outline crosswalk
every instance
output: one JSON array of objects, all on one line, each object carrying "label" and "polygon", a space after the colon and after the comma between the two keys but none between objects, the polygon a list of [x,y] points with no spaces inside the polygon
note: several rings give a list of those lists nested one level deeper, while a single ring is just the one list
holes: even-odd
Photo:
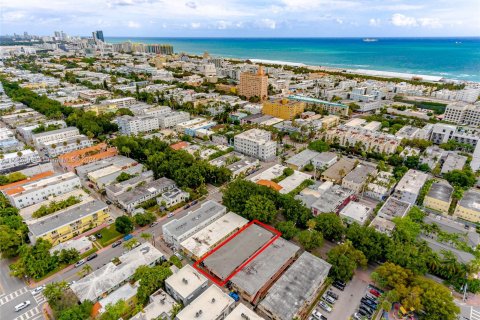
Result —
[{"label": "crosswalk", "polygon": [[35,320],[40,319],[43,317],[42,313],[41,306],[36,306],[36,307],[29,310],[17,317],[13,320]]},{"label": "crosswalk", "polygon": [[38,293],[37,295],[34,295],[34,298],[37,304],[39,305],[44,304],[42,303],[46,301],[46,299],[42,293]]},{"label": "crosswalk", "polygon": [[18,297],[19,296],[24,294],[29,291],[27,287],[24,287],[0,298],[0,306]]},{"label": "crosswalk", "polygon": [[480,310],[478,310],[478,307],[476,311],[473,307],[471,309],[470,320],[480,320]]}]

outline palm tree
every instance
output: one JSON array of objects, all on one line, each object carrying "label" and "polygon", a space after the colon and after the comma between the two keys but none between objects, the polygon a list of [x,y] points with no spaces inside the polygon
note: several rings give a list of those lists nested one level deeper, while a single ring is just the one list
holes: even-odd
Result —
[{"label": "palm tree", "polygon": [[153,239],[153,238],[152,234],[148,233],[144,232],[146,233],[143,233],[139,236],[146,241]]},{"label": "palm tree", "polygon": [[89,273],[93,271],[93,269],[89,264],[85,264],[81,270],[78,274],[81,276],[85,276],[89,274]]},{"label": "palm tree", "polygon": [[427,262],[427,264],[430,270],[434,273],[437,271],[440,266],[441,266],[442,262],[438,254],[434,252],[433,252]]},{"label": "palm tree", "polygon": [[127,250],[131,250],[132,249],[137,245],[138,241],[137,239],[133,238],[127,241],[123,244],[123,247],[127,249]]}]

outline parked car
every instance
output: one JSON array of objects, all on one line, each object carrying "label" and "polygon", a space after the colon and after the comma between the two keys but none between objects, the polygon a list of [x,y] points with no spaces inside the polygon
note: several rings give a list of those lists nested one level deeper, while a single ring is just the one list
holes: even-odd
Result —
[{"label": "parked car", "polygon": [[328,304],[323,301],[320,301],[318,305],[319,305],[319,307],[326,311],[330,313],[332,310],[332,309]]},{"label": "parked car", "polygon": [[198,203],[198,200],[195,200],[191,202],[191,205],[194,205]]},{"label": "parked car", "polygon": [[35,295],[41,292],[45,289],[45,285],[42,285],[32,290],[31,293],[33,295]]},{"label": "parked car", "polygon": [[167,215],[167,218],[170,218],[174,216],[174,214],[175,213],[171,212]]},{"label": "parked car", "polygon": [[381,295],[378,291],[374,289],[370,289],[369,292],[376,297],[379,297]]},{"label": "parked car", "polygon": [[112,244],[112,248],[114,248],[122,244],[122,242],[123,241],[119,240],[117,241]]},{"label": "parked car", "polygon": [[353,315],[354,320],[363,320],[363,316],[357,312]]},{"label": "parked car", "polygon": [[324,293],[323,298],[324,300],[331,304],[333,304],[337,301],[334,298],[325,294]]},{"label": "parked car", "polygon": [[98,256],[98,254],[96,253],[94,253],[90,255],[85,259],[88,261],[92,260]]},{"label": "parked car", "polygon": [[26,301],[25,301],[15,306],[15,311],[17,312],[29,306],[32,303],[28,300]]},{"label": "parked car", "polygon": [[342,291],[344,291],[345,287],[346,286],[342,286],[341,284],[335,282],[331,285],[338,289]]},{"label": "parked car", "polygon": [[93,235],[92,235],[88,237],[89,240],[93,242],[97,240],[95,236]]},{"label": "parked car", "polygon": [[69,287],[74,284],[76,283],[76,281],[72,281],[68,283],[67,286]]},{"label": "parked car", "polygon": [[229,296],[235,300],[235,302],[238,302],[240,299],[239,295],[235,292],[231,292],[230,291]]},{"label": "parked car", "polygon": [[368,308],[363,305],[362,304],[359,308],[359,310],[365,311],[364,312],[368,315],[372,315],[373,313],[373,311],[372,311]]},{"label": "parked car", "polygon": [[101,239],[103,237],[101,233],[99,233],[95,234],[95,235],[97,239]]},{"label": "parked car", "polygon": [[332,297],[333,297],[333,298],[338,300],[339,296],[335,293],[332,291],[328,291],[327,294],[328,295]]},{"label": "parked car", "polygon": [[82,265],[86,262],[85,259],[82,259],[78,261],[74,264],[75,269],[76,268]]},{"label": "parked car", "polygon": [[111,205],[112,203],[110,200],[106,200],[107,205]]},{"label": "parked car", "polygon": [[312,314],[313,317],[314,315],[315,319],[322,320],[322,317],[324,317],[318,310],[314,310]]},{"label": "parked car", "polygon": [[150,223],[150,227],[154,227],[154,226],[158,225],[159,222],[156,221],[154,222],[151,224]]},{"label": "parked car", "polygon": [[126,234],[128,235],[124,236],[123,241],[127,241],[133,238],[134,237],[130,234]]}]

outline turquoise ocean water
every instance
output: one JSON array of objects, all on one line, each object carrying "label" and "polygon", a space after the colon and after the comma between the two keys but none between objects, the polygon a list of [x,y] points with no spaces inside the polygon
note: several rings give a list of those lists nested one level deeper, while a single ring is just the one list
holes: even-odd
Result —
[{"label": "turquoise ocean water", "polygon": [[441,76],[451,79],[457,79],[480,82],[480,37],[476,38],[380,38],[375,42],[365,42],[360,38],[221,38],[156,38],[130,37],[110,37],[105,40],[111,43],[127,41],[149,43],[167,43],[173,45],[175,52],[185,52],[195,54],[201,54],[206,51],[212,55],[235,58],[274,60],[325,66],[355,69],[364,69],[399,72]]}]

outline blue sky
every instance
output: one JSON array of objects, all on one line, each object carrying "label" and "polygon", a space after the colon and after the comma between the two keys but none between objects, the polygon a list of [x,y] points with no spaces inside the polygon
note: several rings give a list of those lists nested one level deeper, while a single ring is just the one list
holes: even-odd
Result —
[{"label": "blue sky", "polygon": [[480,36],[480,0],[428,0],[424,1],[396,0],[200,0],[45,0],[4,0],[0,12],[0,34],[26,31],[32,34],[50,35],[55,30],[61,30],[73,35],[90,35],[92,30],[102,29],[106,36],[210,37],[398,37]]}]

